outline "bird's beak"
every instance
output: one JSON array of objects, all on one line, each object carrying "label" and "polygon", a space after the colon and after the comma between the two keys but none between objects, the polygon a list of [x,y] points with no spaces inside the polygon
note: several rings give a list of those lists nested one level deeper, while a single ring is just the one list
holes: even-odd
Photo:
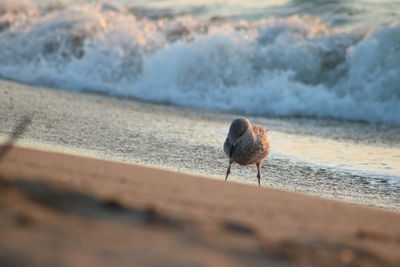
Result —
[{"label": "bird's beak", "polygon": [[229,133],[228,137],[229,136],[230,143],[234,146],[237,144],[237,140],[233,140],[233,139]]}]

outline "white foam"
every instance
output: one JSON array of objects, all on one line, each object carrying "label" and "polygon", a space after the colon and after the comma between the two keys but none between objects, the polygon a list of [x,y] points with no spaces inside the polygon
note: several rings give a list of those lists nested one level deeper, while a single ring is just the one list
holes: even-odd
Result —
[{"label": "white foam", "polygon": [[76,90],[93,90],[112,94],[197,107],[257,114],[328,117],[400,124],[400,25],[395,23],[367,33],[359,31],[340,32],[328,26],[318,19],[308,16],[256,21],[224,22],[209,20],[198,21],[189,16],[154,20],[138,19],[122,7],[99,4],[69,4],[62,8],[29,18],[22,23],[18,17],[11,21],[10,28],[0,32],[0,76],[26,82]]}]

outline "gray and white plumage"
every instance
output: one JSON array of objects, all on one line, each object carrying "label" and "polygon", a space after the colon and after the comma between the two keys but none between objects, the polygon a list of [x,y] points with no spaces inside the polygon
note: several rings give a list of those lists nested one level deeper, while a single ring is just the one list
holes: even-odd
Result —
[{"label": "gray and white plumage", "polygon": [[260,167],[262,163],[268,155],[270,147],[267,131],[263,127],[256,125],[252,125],[248,119],[244,118],[238,118],[233,120],[230,127],[228,135],[224,143],[224,152],[229,158],[229,166],[226,173],[225,182],[230,172],[231,163],[235,162],[241,165],[247,165],[256,164],[258,172],[257,175],[259,187],[260,185]]}]

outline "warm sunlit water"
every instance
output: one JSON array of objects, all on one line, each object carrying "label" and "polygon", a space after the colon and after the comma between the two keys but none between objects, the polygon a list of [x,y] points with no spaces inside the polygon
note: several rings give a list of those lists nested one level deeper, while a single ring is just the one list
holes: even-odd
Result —
[{"label": "warm sunlit water", "polygon": [[290,158],[300,164],[308,164],[333,170],[337,170],[380,179],[393,179],[400,184],[400,148],[393,148],[376,146],[360,143],[356,143],[348,141],[340,141],[313,136],[307,136],[292,134],[278,133],[280,134],[271,133],[274,143],[274,154],[279,157]]},{"label": "warm sunlit water", "polygon": [[[400,15],[400,0],[359,0],[353,1],[331,0],[272,0],[268,1],[250,0],[234,0],[230,1],[222,0],[196,0],[192,1],[188,0],[113,0],[114,3],[118,3],[130,7],[140,7],[152,9],[166,9],[173,14],[180,14],[184,13],[198,17],[218,17],[232,19],[236,19],[254,20],[275,17],[287,17],[293,15],[313,15],[336,27],[352,28],[361,27],[375,26],[397,20]],[[91,0],[41,0],[40,2],[43,6],[50,3],[69,2],[89,2],[94,3],[97,1]]]}]

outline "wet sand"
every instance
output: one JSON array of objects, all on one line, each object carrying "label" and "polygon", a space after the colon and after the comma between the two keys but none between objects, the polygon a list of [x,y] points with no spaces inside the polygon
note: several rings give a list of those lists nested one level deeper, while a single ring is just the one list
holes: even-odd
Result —
[{"label": "wet sand", "polygon": [[[160,105],[128,99],[114,98],[109,96],[61,91],[36,87],[0,80],[0,141],[7,137],[21,118],[26,115],[32,115],[32,123],[18,142],[20,145],[52,151],[61,151],[104,159],[140,164],[189,173],[204,175],[220,180],[224,179],[228,160],[222,148],[230,123],[239,114],[231,114],[165,105]],[[302,150],[317,140],[321,144],[336,148],[340,145],[345,150],[348,144],[343,139],[349,140],[351,147],[363,142],[371,145],[366,148],[368,153],[379,145],[381,150],[385,152],[399,145],[398,127],[357,123],[320,121],[308,119],[286,119],[249,117],[250,120],[269,129],[271,141],[271,154],[262,166],[261,186],[278,188],[310,194],[321,197],[394,210],[400,210],[400,183],[392,183],[384,179],[374,179],[353,173],[336,171],[325,167],[311,166],[303,163],[312,154],[302,154]],[[250,166],[233,165],[229,180],[257,185],[256,169]],[[333,150],[317,150],[314,158],[326,153],[333,155]],[[295,146],[299,146],[298,153],[287,156]],[[298,162],[293,160],[293,156],[297,156]]]},{"label": "wet sand", "polygon": [[230,182],[230,183],[182,173],[131,164],[120,163],[78,156],[14,147],[0,160],[0,266],[229,266],[264,266],[268,264],[276,266],[398,266],[400,262],[400,213],[322,199],[297,193]]}]

